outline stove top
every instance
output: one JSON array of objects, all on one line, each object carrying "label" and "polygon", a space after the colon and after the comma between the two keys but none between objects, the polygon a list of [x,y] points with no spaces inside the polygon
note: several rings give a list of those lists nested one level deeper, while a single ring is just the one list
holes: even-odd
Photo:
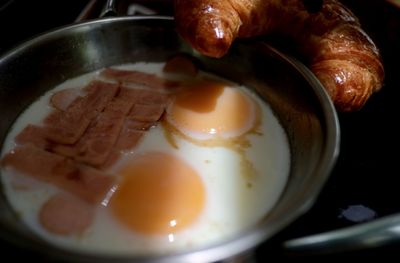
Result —
[{"label": "stove top", "polygon": [[[397,106],[400,95],[400,79],[397,72],[400,59],[400,9],[394,4],[379,0],[364,1],[360,0],[343,0],[359,18],[365,30],[375,42],[381,51],[386,72],[385,84],[381,91],[373,95],[361,111],[352,113],[338,113],[341,129],[341,146],[339,158],[328,181],[316,202],[310,210],[284,230],[256,250],[254,261],[262,261],[272,255],[281,259],[294,260],[302,258],[356,259],[387,256],[389,252],[395,254],[400,247],[396,244],[388,245],[373,249],[329,254],[291,252],[282,247],[282,243],[286,240],[356,225],[392,214],[400,212],[400,204],[397,194],[400,183],[400,178],[397,169],[399,142],[396,138],[400,135],[399,125],[395,122],[399,119]],[[40,33],[65,25],[73,23],[77,18],[89,20],[91,15],[100,13],[99,4],[88,5],[88,3],[101,2],[105,1],[73,1],[61,0],[57,1],[43,0],[28,1],[18,0],[0,0],[0,32],[3,36],[0,42],[0,54],[18,44]],[[139,7],[119,6],[133,13],[137,12],[145,14],[154,10],[161,14],[172,14],[172,9],[166,0],[148,1],[145,9]],[[0,249],[3,256],[22,260],[33,257],[23,250],[1,242]],[[135,1],[141,3],[145,1]]]}]

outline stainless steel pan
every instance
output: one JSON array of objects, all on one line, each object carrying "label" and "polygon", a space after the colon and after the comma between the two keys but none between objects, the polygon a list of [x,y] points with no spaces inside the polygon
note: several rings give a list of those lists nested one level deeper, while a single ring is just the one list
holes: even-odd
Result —
[{"label": "stainless steel pan", "polygon": [[137,261],[176,262],[229,260],[251,252],[255,247],[281,230],[310,208],[327,179],[339,153],[339,126],[335,110],[323,88],[309,70],[296,60],[283,54],[264,43],[248,42],[237,42],[227,56],[217,60],[201,56],[184,43],[175,32],[173,19],[169,17],[119,17],[115,18],[104,18],[60,28],[36,37],[15,48],[0,58],[0,140],[4,140],[8,130],[20,113],[47,90],[68,79],[88,72],[112,65],[138,61],[162,61],[178,52],[185,52],[193,55],[199,60],[202,68],[252,88],[263,98],[269,102],[286,131],[290,141],[291,153],[291,166],[289,183],[275,208],[257,225],[233,239],[215,246],[176,255],[139,257],[110,257],[92,254],[83,254],[58,248],[35,237],[19,220],[2,194],[0,200],[0,234],[2,238],[16,245],[42,253],[50,257],[77,262],[130,262]]}]

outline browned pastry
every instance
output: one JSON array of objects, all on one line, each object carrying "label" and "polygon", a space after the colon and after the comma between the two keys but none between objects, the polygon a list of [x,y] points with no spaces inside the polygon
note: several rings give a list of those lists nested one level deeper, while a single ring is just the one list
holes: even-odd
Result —
[{"label": "browned pastry", "polygon": [[296,42],[302,52],[309,61],[309,66],[314,73],[325,87],[339,111],[352,111],[360,109],[372,94],[380,89],[383,85],[384,71],[379,51],[373,42],[363,30],[356,16],[347,8],[336,0],[325,0],[320,11],[311,13],[307,11],[302,0],[175,0],[175,17],[178,31],[184,39],[200,52],[210,57],[221,57],[227,53],[234,39],[273,33],[277,33],[288,36]]}]

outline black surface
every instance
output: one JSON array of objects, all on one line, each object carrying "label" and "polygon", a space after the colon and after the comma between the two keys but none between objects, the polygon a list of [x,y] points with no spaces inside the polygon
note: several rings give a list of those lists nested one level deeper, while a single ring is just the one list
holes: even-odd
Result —
[{"label": "black surface", "polygon": [[[353,225],[394,213],[400,212],[400,204],[398,196],[400,182],[398,168],[399,133],[400,134],[398,110],[400,90],[400,76],[398,63],[400,59],[400,10],[382,0],[347,0],[343,2],[349,6],[359,18],[365,30],[375,42],[381,51],[386,72],[385,85],[381,91],[373,95],[361,111],[350,113],[339,113],[341,129],[341,148],[339,158],[330,178],[312,209],[287,228],[257,250],[256,260],[261,262],[274,256],[280,259],[296,260],[300,258],[313,259],[363,259],[380,258],[395,255],[400,248],[397,244],[370,250],[325,255],[295,254],[288,253],[279,245],[285,240]],[[0,1],[0,54],[17,44],[50,29],[72,23],[88,1],[70,0],[47,1],[41,0],[30,1],[14,0],[2,9],[2,5],[11,1]],[[22,250],[1,242],[0,250],[3,257],[24,260],[33,256]],[[352,209],[361,209],[361,218],[354,218],[358,212],[348,215]]]},{"label": "black surface", "polygon": [[[367,250],[318,255],[305,253],[290,253],[284,250],[280,245],[285,240],[341,228],[353,225],[394,213],[400,212],[400,205],[398,197],[400,180],[398,169],[398,155],[400,129],[398,124],[400,85],[399,63],[400,59],[400,10],[382,0],[371,1],[355,0],[343,1],[359,17],[364,29],[380,49],[383,59],[386,74],[384,88],[372,96],[361,111],[350,113],[339,113],[339,118],[341,129],[341,146],[339,158],[330,178],[312,209],[289,227],[263,246],[257,252],[259,258],[267,258],[270,253],[279,257],[292,260],[303,259],[329,260],[367,259],[380,259],[397,255],[400,248],[398,244]],[[360,208],[362,218],[348,217],[348,212],[355,208]],[[375,213],[371,217],[371,210]]]}]

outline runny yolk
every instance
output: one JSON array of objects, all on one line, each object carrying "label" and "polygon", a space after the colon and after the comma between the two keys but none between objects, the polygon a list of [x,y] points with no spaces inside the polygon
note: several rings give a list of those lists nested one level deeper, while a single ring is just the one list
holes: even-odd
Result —
[{"label": "runny yolk", "polygon": [[205,191],[203,183],[199,176],[194,169],[183,161],[172,155],[159,152],[150,152],[137,157],[127,166],[120,171],[122,178],[122,182],[113,196],[110,202],[111,208],[115,216],[125,225],[134,231],[146,234],[170,234],[185,228],[195,221],[203,209],[205,201]]},{"label": "runny yolk", "polygon": [[222,135],[235,136],[240,135],[251,128],[254,120],[254,110],[252,105],[252,101],[237,88],[225,87],[224,83],[212,82],[201,82],[201,83],[191,86],[177,94],[174,102],[169,108],[167,112],[168,120],[177,128],[183,132],[185,131],[212,135]]}]

